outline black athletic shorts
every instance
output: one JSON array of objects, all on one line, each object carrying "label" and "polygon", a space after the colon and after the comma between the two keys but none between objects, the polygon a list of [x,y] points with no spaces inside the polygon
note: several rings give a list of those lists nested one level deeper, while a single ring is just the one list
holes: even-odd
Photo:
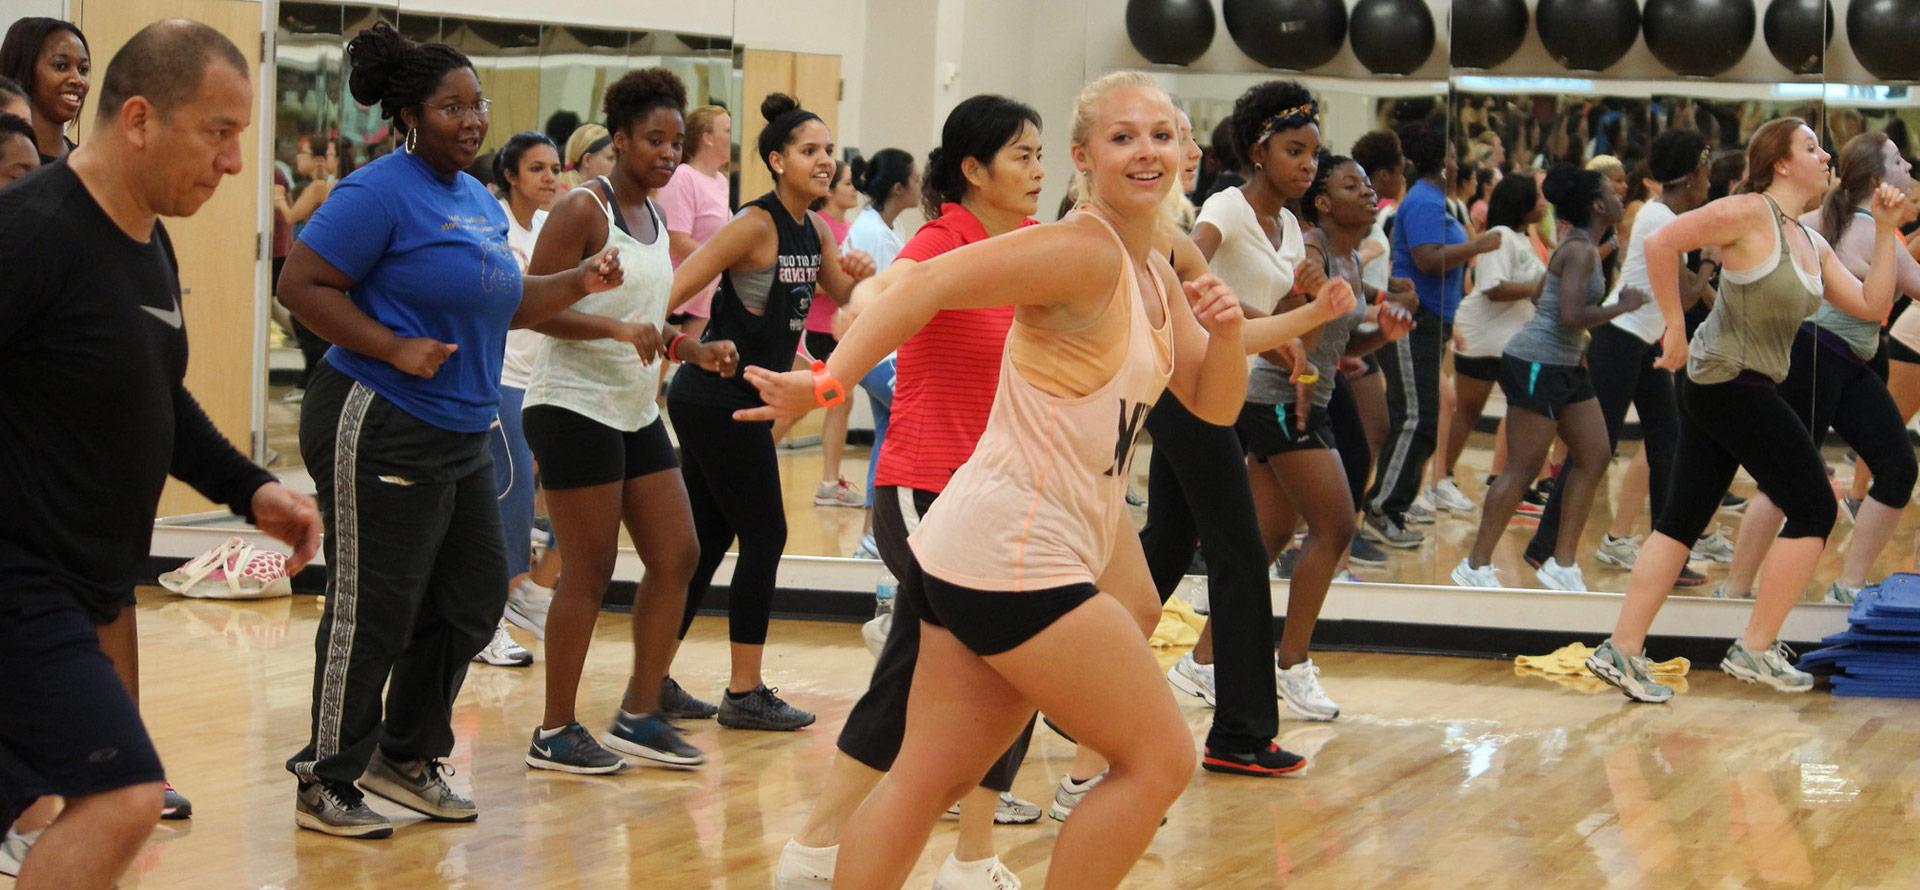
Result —
[{"label": "black athletic shorts", "polygon": [[831,355],[835,349],[838,341],[832,334],[812,331],[805,331],[803,341],[807,355],[815,360],[826,361]]},{"label": "black athletic shorts", "polygon": [[10,824],[27,805],[40,796],[82,797],[164,780],[164,771],[133,700],[100,643],[93,619],[74,597],[49,591],[29,593],[10,589],[0,594],[0,811],[0,825]]},{"label": "black athletic shorts", "polygon": [[1889,360],[1912,364],[1920,364],[1920,353],[1893,337],[1888,337],[1886,341],[1886,355]]},{"label": "black athletic shorts", "polygon": [[680,466],[662,417],[633,432],[622,431],[565,408],[549,405],[537,405],[526,408],[522,415],[524,435],[538,462],[541,484],[552,491],[621,482]]},{"label": "black athletic shorts", "polygon": [[1298,408],[1293,404],[1268,404],[1248,403],[1243,406],[1235,427],[1245,452],[1261,463],[1274,454],[1336,448],[1336,441],[1328,411],[1323,406],[1309,410],[1304,430],[1299,427]]},{"label": "black athletic shorts", "polygon": [[1521,408],[1551,419],[1558,419],[1565,406],[1596,398],[1586,367],[1544,364],[1502,356],[1499,383],[1510,407]]},{"label": "black athletic shorts", "polygon": [[1500,379],[1501,357],[1478,357],[1455,354],[1453,358],[1455,373],[1461,376],[1489,382],[1496,382]]},{"label": "black athletic shorts", "polygon": [[1099,594],[1093,583],[1083,583],[1031,591],[983,591],[944,582],[929,573],[923,575],[923,589],[926,607],[920,617],[929,624],[946,629],[977,655],[988,656],[1004,653],[1032,639],[1056,621]]}]

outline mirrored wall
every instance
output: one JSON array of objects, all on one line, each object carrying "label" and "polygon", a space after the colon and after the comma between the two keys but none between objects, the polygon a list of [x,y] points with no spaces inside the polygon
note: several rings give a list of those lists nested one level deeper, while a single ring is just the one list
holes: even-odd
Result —
[{"label": "mirrored wall", "polygon": [[[605,88],[632,68],[669,67],[687,84],[690,103],[739,107],[739,79],[732,39],[726,35],[591,28],[537,22],[468,18],[410,12],[405,4],[376,6],[314,2],[281,2],[276,37],[277,98],[274,119],[275,209],[297,233],[340,177],[396,147],[393,131],[376,108],[362,108],[349,96],[345,74],[345,44],[352,35],[384,19],[412,40],[446,42],[472,59],[484,92],[492,101],[488,134],[472,171],[484,179],[491,168],[493,151],[518,131],[544,131],[563,147],[580,123],[598,121]],[[302,374],[326,347],[297,325],[276,301],[270,339],[265,427],[268,455],[276,471],[298,468],[297,427]]]},{"label": "mirrored wall", "polygon": [[[1090,0],[1087,74],[1132,67],[1151,71],[1189,112],[1202,145],[1242,91],[1269,78],[1297,78],[1323,105],[1320,137],[1327,149],[1346,154],[1361,133],[1425,118],[1444,128],[1453,161],[1437,180],[1470,240],[1503,224],[1544,263],[1571,228],[1547,207],[1519,207],[1553,164],[1569,163],[1601,171],[1621,201],[1621,219],[1601,232],[1607,289],[1617,284],[1635,216],[1664,193],[1647,165],[1652,141],[1671,128],[1693,129],[1704,139],[1708,197],[1723,195],[1742,174],[1747,140],[1760,124],[1789,115],[1808,121],[1834,155],[1861,132],[1881,132],[1906,157],[1920,114],[1910,81],[1917,65],[1875,34],[1846,36],[1847,4],[1768,0],[1752,3],[1693,3],[1680,0],[1595,0],[1581,4],[1510,0],[1236,0],[1118,3]],[[1478,378],[1487,363],[1456,360],[1500,354],[1483,343],[1486,313],[1470,311],[1480,269],[1469,262],[1440,354],[1377,352],[1366,371],[1347,375],[1366,419],[1373,475],[1366,502],[1381,504],[1384,473],[1417,474],[1417,499],[1392,505],[1405,511],[1404,538],[1356,550],[1351,569],[1362,580],[1444,585],[1475,546],[1487,490],[1508,459],[1505,398],[1495,380]],[[1605,544],[1610,533],[1638,542],[1650,529],[1639,416],[1628,407],[1615,451],[1574,547],[1589,591],[1619,591],[1625,588],[1632,547]],[[1492,564],[1505,587],[1545,588],[1527,554],[1552,554],[1554,533],[1535,543],[1543,507],[1566,457],[1558,442],[1493,549]],[[1731,549],[1755,484],[1742,472],[1709,530],[1720,536],[1695,552],[1693,584],[1675,592],[1709,596],[1727,579]],[[1415,408],[1392,414],[1380,365],[1387,361],[1420,361],[1412,375],[1438,378],[1425,421]],[[1859,498],[1871,474],[1855,469],[1845,443],[1830,435],[1824,449],[1839,495]],[[1906,522],[1870,576],[1911,568],[1920,523]],[[1845,509],[1807,598],[1817,599],[1837,573],[1850,533]],[[1494,199],[1504,179],[1532,179],[1532,190],[1515,183]],[[1402,422],[1419,434],[1397,437],[1390,427]]]}]

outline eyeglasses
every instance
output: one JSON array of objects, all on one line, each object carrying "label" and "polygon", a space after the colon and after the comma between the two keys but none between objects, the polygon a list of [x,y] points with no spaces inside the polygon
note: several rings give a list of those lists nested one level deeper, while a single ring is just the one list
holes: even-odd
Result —
[{"label": "eyeglasses", "polygon": [[484,98],[473,104],[455,103],[439,106],[429,106],[449,117],[455,119],[466,119],[470,114],[483,119],[487,117],[493,104],[492,100]]}]

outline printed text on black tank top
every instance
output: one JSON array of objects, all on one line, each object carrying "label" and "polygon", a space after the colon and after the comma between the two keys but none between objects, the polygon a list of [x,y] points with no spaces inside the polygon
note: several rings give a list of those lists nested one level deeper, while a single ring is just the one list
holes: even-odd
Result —
[{"label": "printed text on black tank top", "polygon": [[1117,420],[1118,424],[1113,463],[1104,475],[1110,477],[1118,476],[1125,477],[1129,471],[1137,437],[1142,428],[1148,406],[1144,403],[1131,403],[1121,398]]},{"label": "printed text on black tank top", "polygon": [[803,255],[778,255],[777,281],[787,286],[788,296],[789,331],[802,331],[817,287],[820,259],[819,254]]}]

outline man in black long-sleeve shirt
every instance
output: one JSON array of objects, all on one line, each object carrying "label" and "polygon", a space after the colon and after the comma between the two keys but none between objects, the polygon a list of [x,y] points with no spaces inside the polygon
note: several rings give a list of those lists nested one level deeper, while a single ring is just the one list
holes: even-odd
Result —
[{"label": "man in black long-sleeve shirt", "polygon": [[71,156],[0,190],[0,504],[0,761],[0,826],[37,797],[58,795],[66,807],[27,854],[17,887],[106,887],[119,877],[150,831],[162,798],[162,770],[132,698],[100,644],[104,628],[119,628],[130,643],[132,590],[148,551],[153,516],[166,475],[174,475],[294,547],[296,568],[317,550],[320,523],[312,500],[285,488],[228,444],[182,385],[188,356],[174,255],[159,216],[190,216],[240,164],[240,136],[250,122],[252,99],[245,58],[221,34],[195,22],[152,24],[129,41],[108,66],[93,133]]}]

